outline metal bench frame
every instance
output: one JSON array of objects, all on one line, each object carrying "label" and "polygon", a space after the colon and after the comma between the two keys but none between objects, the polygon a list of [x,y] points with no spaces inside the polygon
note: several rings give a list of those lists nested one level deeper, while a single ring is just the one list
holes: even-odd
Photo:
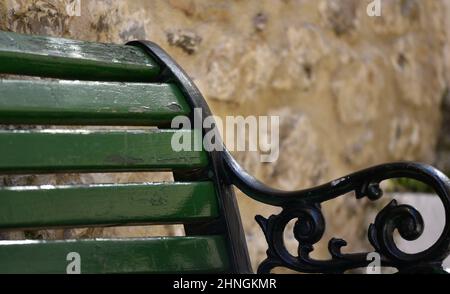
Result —
[{"label": "metal bench frame", "polygon": [[[440,237],[429,249],[413,254],[405,253],[396,246],[393,232],[397,230],[404,239],[411,241],[420,237],[424,229],[424,222],[419,212],[411,205],[400,205],[394,200],[378,213],[374,222],[368,229],[368,237],[370,242],[381,257],[381,265],[398,269],[400,273],[425,272],[443,272],[442,262],[450,254],[450,181],[443,173],[426,164],[403,162],[385,164],[366,169],[314,188],[290,192],[273,189],[264,185],[246,172],[233,158],[225,148],[224,151],[209,152],[211,163],[209,172],[202,171],[185,174],[175,173],[176,180],[204,177],[213,177],[217,187],[222,216],[219,220],[208,224],[186,226],[186,234],[200,235],[226,229],[230,245],[229,251],[234,272],[245,273],[252,272],[239,212],[232,187],[232,184],[250,197],[260,202],[282,208],[282,212],[267,219],[258,215],[256,220],[263,230],[268,244],[267,257],[258,268],[258,273],[269,273],[274,267],[285,267],[296,271],[310,273],[342,273],[348,270],[368,266],[371,261],[367,259],[369,252],[348,254],[343,254],[340,249],[348,243],[341,239],[330,239],[329,250],[332,258],[328,260],[315,260],[308,255],[314,250],[313,245],[322,239],[325,229],[325,220],[321,211],[321,203],[344,195],[354,191],[357,199],[366,197],[374,201],[384,196],[379,184],[386,179],[405,177],[421,181],[432,187],[442,202],[445,209],[445,226]],[[179,86],[187,98],[191,108],[201,108],[207,117],[211,112],[204,98],[193,82],[183,70],[164,50],[154,43],[147,41],[134,41],[126,44],[143,48],[161,67],[162,73],[157,80],[161,82],[174,82]],[[284,244],[283,233],[288,223],[294,219],[298,219],[294,227],[294,236],[299,241],[298,258],[289,253]],[[203,129],[204,134],[209,130]]]}]

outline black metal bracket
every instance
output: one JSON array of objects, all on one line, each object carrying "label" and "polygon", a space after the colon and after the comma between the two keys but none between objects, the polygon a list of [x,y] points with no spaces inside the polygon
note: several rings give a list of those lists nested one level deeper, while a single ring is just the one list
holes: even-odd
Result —
[{"label": "black metal bracket", "polygon": [[[236,273],[252,273],[252,270],[238,207],[232,187],[229,183],[224,172],[225,168],[221,153],[213,151],[209,153],[211,165],[208,173],[210,178],[214,181],[218,195],[220,208],[222,213],[221,219],[217,222],[210,224],[201,225],[189,228],[186,233],[191,232],[195,234],[215,234],[218,229],[226,234],[228,238],[228,249],[231,260],[232,271]],[[201,108],[204,116],[196,119],[203,119],[212,114],[205,100],[200,92],[193,82],[180,66],[160,47],[155,43],[148,41],[131,41],[127,45],[140,47],[150,55],[159,65],[161,69],[161,73],[155,82],[164,82],[177,84],[179,88],[183,93],[190,105],[191,109]],[[209,130],[203,129],[204,134]],[[193,116],[190,120],[194,120]]]},{"label": "black metal bracket", "polygon": [[[267,219],[258,215],[256,219],[264,232],[269,248],[267,252],[268,258],[259,266],[258,273],[269,273],[274,267],[286,267],[300,272],[311,273],[342,273],[351,269],[367,267],[371,261],[368,257],[369,252],[361,253],[343,254],[340,249],[348,244],[343,239],[330,239],[328,247],[332,258],[328,260],[314,260],[309,255],[314,249],[313,245],[320,241],[325,230],[325,221],[320,207],[320,203],[342,196],[353,191],[357,198],[367,197],[374,202],[384,195],[379,185],[383,180],[404,177],[411,178],[425,183],[433,188],[444,206],[446,223],[438,240],[430,247],[424,251],[412,254],[406,253],[399,249],[395,243],[393,231],[398,230],[401,237],[409,241],[417,240],[422,234],[424,230],[424,222],[420,213],[413,207],[409,205],[400,205],[394,200],[378,213],[373,224],[368,229],[368,238],[375,250],[380,256],[381,266],[397,268],[400,273],[424,272],[444,272],[442,265],[443,260],[450,254],[450,181],[446,176],[434,168],[426,164],[404,162],[379,165],[350,175],[318,187],[301,191],[287,192],[268,188],[241,170],[235,162],[229,160],[229,170],[233,179],[233,183],[244,190],[247,195],[264,203],[282,207],[282,212],[278,215],[273,215]],[[294,236],[299,243],[298,256],[294,256],[288,252],[283,241],[283,233],[288,222],[295,219]]]},{"label": "black metal bracket", "polygon": [[[340,249],[348,243],[341,239],[330,239],[329,244],[329,251],[332,257],[328,260],[314,260],[309,255],[314,249],[313,245],[322,239],[326,223],[320,207],[320,203],[354,192],[357,198],[367,197],[374,202],[384,196],[379,184],[384,180],[403,177],[421,181],[432,187],[442,202],[445,210],[445,226],[438,240],[429,248],[421,252],[410,254],[401,251],[395,244],[394,233],[396,229],[405,240],[415,240],[423,234],[424,223],[420,214],[414,207],[407,205],[398,205],[395,200],[379,212],[374,223],[368,229],[368,237],[376,252],[380,254],[382,266],[395,267],[401,272],[443,272],[442,262],[450,254],[450,181],[443,173],[428,165],[417,163],[404,162],[385,164],[366,169],[314,188],[297,191],[282,191],[268,187],[247,173],[235,160],[224,147],[224,151],[210,152],[214,177],[219,189],[222,208],[225,215],[225,223],[230,241],[230,252],[234,262],[234,270],[238,272],[251,272],[244,235],[235,198],[229,185],[234,185],[251,198],[263,203],[284,208],[280,214],[271,216],[267,219],[261,216],[255,216],[264,233],[268,244],[267,259],[258,267],[258,273],[269,273],[274,267],[286,267],[300,272],[313,273],[342,273],[348,270],[368,266],[370,262],[367,258],[369,252],[363,253],[343,254]],[[212,114],[201,93],[180,66],[159,46],[149,41],[135,41],[127,44],[141,47],[159,63],[162,69],[161,81],[177,83],[187,98],[192,108],[201,108],[205,117]],[[294,236],[299,241],[298,256],[290,254],[284,244],[283,233],[290,220],[297,220],[294,229]],[[203,129],[204,134],[210,130]]]}]

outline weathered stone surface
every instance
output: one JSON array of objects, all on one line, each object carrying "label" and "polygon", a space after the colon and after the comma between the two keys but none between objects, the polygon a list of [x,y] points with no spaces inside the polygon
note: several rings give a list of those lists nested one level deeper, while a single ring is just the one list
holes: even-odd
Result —
[{"label": "weathered stone surface", "polygon": [[291,190],[309,187],[317,185],[321,182],[329,167],[329,163],[324,156],[324,152],[319,142],[318,133],[310,119],[306,114],[291,112],[289,109],[285,108],[278,111],[270,112],[270,115],[276,115],[280,116],[280,154],[278,160],[274,163],[267,166],[268,173],[265,179],[275,179],[274,184],[282,189]]},{"label": "weathered stone surface", "polygon": [[411,159],[417,151],[420,144],[420,139],[421,133],[420,125],[416,123],[413,119],[405,116],[399,116],[392,121],[391,129],[389,146],[389,150],[393,157],[398,158],[402,158]]},{"label": "weathered stone surface", "polygon": [[442,107],[443,115],[444,117],[442,123],[437,149],[436,165],[447,174],[450,175],[450,90],[449,88],[443,100]]},{"label": "weathered stone surface", "polygon": [[432,47],[436,46],[435,40],[430,40],[429,36],[420,36],[411,34],[402,37],[397,40],[394,45],[394,51],[391,58],[396,74],[397,83],[400,87],[402,93],[401,97],[405,99],[405,103],[417,106],[439,105],[445,86],[444,69],[441,57],[434,55],[425,54],[425,52],[432,52],[436,50]]},{"label": "weathered stone surface", "polygon": [[357,0],[328,0],[322,2],[321,9],[324,18],[327,23],[333,30],[337,35],[341,35],[347,33],[356,28],[356,22],[357,10],[361,2]]},{"label": "weathered stone surface", "polygon": [[[336,71],[336,76],[331,85],[333,94],[336,98],[337,109],[341,121],[345,124],[366,124],[371,122],[379,116],[378,110],[385,82],[382,73],[382,69],[380,69],[375,60],[378,56],[370,56],[362,60],[352,59]],[[355,86],[349,87],[348,85],[353,82]]]},{"label": "weathered stone surface", "polygon": [[192,54],[196,52],[202,40],[203,39],[194,32],[195,31],[183,30],[179,30],[177,31],[172,31],[167,33],[167,36],[168,42],[171,46],[175,46],[180,48],[185,52],[189,54]]},{"label": "weathered stone surface", "polygon": [[[240,162],[261,180],[276,187],[287,189],[306,188],[338,177],[369,165],[395,160],[414,160],[433,163],[436,158],[435,150],[442,119],[442,100],[450,82],[450,3],[446,0],[421,1],[417,0],[382,0],[382,17],[369,17],[365,11],[369,0],[235,1],[181,0],[159,1],[81,0],[81,17],[68,16],[67,8],[74,0],[7,0],[0,2],[0,29],[32,34],[46,34],[95,41],[122,43],[134,39],[149,39],[160,44],[180,63],[196,82],[216,115],[279,115],[281,123],[280,159],[272,164],[261,164],[257,153],[236,154]],[[362,241],[370,218],[381,205],[351,200],[351,196],[325,204],[325,212],[330,221],[326,237],[347,237],[351,249],[364,249],[369,245]],[[239,194],[239,199],[252,258],[255,265],[264,257],[266,246],[253,218],[258,213],[268,216],[278,209],[258,204]],[[27,184],[102,181],[133,181],[150,180],[149,175],[133,176],[90,175],[82,177],[68,176],[29,176],[3,179],[6,184]],[[117,229],[68,231],[40,236],[48,238],[152,234],[151,229],[145,228],[132,231],[125,227],[120,233]],[[448,149],[444,148],[449,133],[443,129],[439,145],[442,151],[437,163],[448,161]],[[170,227],[165,232],[157,228],[155,234],[175,233]],[[326,242],[318,247],[323,256]],[[290,236],[289,247],[295,247],[295,241]],[[26,237],[18,233],[10,238]]]},{"label": "weathered stone surface", "polygon": [[[443,97],[443,101],[441,105],[441,110],[443,113],[443,119],[441,125],[441,129],[438,142],[437,149],[437,156],[435,161],[437,166],[444,171],[450,176],[450,70],[448,70],[450,67],[450,42],[445,43],[444,53],[445,63],[446,65],[445,76],[447,83],[447,90]],[[450,18],[448,17],[446,19],[446,35],[448,39],[450,35]],[[445,10],[448,16],[450,14],[450,3],[447,1],[445,5]]]}]

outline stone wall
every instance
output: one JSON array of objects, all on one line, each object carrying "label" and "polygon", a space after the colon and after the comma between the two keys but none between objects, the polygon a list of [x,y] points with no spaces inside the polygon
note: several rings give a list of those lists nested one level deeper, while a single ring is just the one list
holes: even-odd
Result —
[{"label": "stone wall", "polygon": [[[160,44],[184,67],[200,88],[216,115],[281,115],[281,156],[274,164],[261,164],[254,153],[235,153],[243,166],[264,182],[278,188],[293,189],[310,187],[373,164],[399,160],[414,160],[432,163],[436,160],[436,147],[442,122],[441,104],[450,80],[449,48],[450,44],[449,25],[450,12],[448,0],[382,0],[382,17],[369,17],[366,12],[367,0],[259,0],[235,1],[181,0],[157,1],[81,0],[81,17],[69,17],[65,9],[73,0],[1,0],[0,5],[0,29],[31,34],[43,34],[95,41],[122,43],[135,39],[149,39]],[[379,205],[346,197],[325,204],[326,216],[332,220],[326,238],[333,236],[348,238],[351,249],[363,249],[369,245],[364,242],[367,226]],[[256,203],[239,194],[239,199],[250,249],[255,264],[264,257],[265,247],[262,236],[253,219],[254,214],[268,215],[276,210]]]},{"label": "stone wall", "polygon": [[447,16],[445,25],[446,29],[447,38],[447,42],[445,42],[444,53],[445,62],[446,68],[447,92],[444,94],[441,109],[443,117],[441,124],[441,129],[438,141],[437,150],[436,162],[436,166],[445,172],[449,175],[450,173],[450,69],[450,44],[449,40],[450,36],[450,17],[448,17],[450,14],[450,1],[445,1],[445,9]]}]

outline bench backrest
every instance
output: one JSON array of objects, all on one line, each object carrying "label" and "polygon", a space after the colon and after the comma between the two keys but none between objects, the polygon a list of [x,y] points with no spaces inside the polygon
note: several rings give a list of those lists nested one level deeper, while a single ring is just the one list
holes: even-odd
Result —
[{"label": "bench backrest", "polygon": [[[233,240],[224,211],[223,190],[232,189],[217,182],[217,175],[211,175],[211,157],[204,151],[187,151],[175,152],[171,147],[172,136],[177,133],[186,132],[193,137],[195,130],[174,130],[168,128],[172,119],[179,115],[190,115],[192,110],[182,90],[176,83],[165,82],[160,76],[164,65],[159,64],[142,48],[123,45],[110,45],[36,36],[27,36],[0,31],[0,74],[9,74],[0,80],[0,124],[75,126],[68,129],[47,128],[43,129],[13,130],[6,128],[0,131],[0,174],[58,173],[170,171],[175,175],[175,182],[95,185],[0,187],[0,230],[18,229],[153,224],[185,224],[186,236],[136,239],[33,241],[0,241],[0,273],[65,273],[68,264],[67,257],[72,251],[81,255],[81,273],[225,272],[239,271],[248,266],[248,261],[236,261],[231,248]],[[83,126],[153,126],[156,128],[95,130]],[[228,190],[225,195],[235,196]]]}]

